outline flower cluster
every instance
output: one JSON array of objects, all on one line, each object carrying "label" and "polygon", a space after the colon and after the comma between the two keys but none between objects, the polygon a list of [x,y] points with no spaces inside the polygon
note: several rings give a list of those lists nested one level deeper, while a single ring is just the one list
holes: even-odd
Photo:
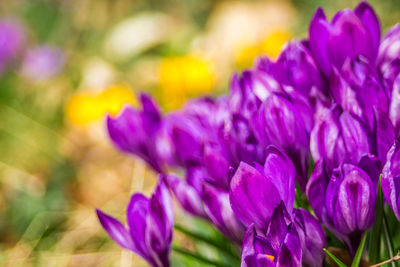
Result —
[{"label": "flower cluster", "polygon": [[[354,255],[366,230],[371,229],[375,219],[375,205],[381,172],[383,195],[400,220],[400,151],[400,141],[395,141],[400,134],[400,26],[394,26],[381,41],[380,23],[374,11],[368,3],[362,2],[353,10],[340,10],[329,23],[322,9],[317,10],[310,23],[308,40],[293,40],[286,45],[277,59],[259,58],[254,67],[232,77],[229,94],[215,98],[199,98],[188,102],[178,111],[162,114],[153,99],[145,94],[141,95],[142,111],[127,106],[119,116],[107,118],[108,132],[115,145],[123,151],[139,156],[162,177],[161,182],[173,192],[177,200],[188,213],[210,221],[216,228],[233,242],[242,246],[242,266],[323,266],[325,234],[320,222],[347,246],[350,254]],[[149,208],[145,205],[135,220],[143,221],[142,231],[128,231],[119,223],[99,213],[99,217],[104,227],[117,243],[140,254],[153,266],[168,266],[168,262],[153,259],[165,259],[173,223],[165,218],[170,212],[169,199],[153,197]],[[143,240],[142,235],[150,228],[159,238],[156,250],[151,242],[140,241],[140,250],[130,244],[131,240]],[[295,204],[296,191],[305,194],[315,215]],[[128,224],[135,229],[131,215],[132,205],[128,206]],[[178,170],[185,175],[183,179],[170,171]],[[159,211],[150,212],[157,207]]]}]

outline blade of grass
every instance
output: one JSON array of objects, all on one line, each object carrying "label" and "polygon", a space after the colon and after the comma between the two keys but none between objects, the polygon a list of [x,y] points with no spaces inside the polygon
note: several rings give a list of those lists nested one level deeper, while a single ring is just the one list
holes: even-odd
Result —
[{"label": "blade of grass", "polygon": [[[388,254],[388,258],[392,258],[395,256],[393,244],[392,240],[391,240],[389,228],[387,220],[385,213],[383,213],[383,237],[386,250]],[[396,266],[395,262],[391,262],[390,261],[389,266],[393,267],[397,267]]]},{"label": "blade of grass", "polygon": [[357,250],[352,263],[351,266],[352,267],[358,267],[361,261],[362,255],[365,247],[367,236],[367,232],[365,232],[362,239],[360,244]]},{"label": "blade of grass", "polygon": [[382,173],[379,178],[379,183],[376,202],[375,217],[375,222],[372,229],[370,233],[370,236],[368,250],[369,258],[370,262],[375,263],[380,259],[379,255],[381,242],[382,220],[384,210],[383,193],[382,195],[381,183]]},{"label": "blade of grass", "polygon": [[207,266],[212,265],[212,266],[221,267],[229,267],[229,266],[223,263],[207,258],[201,255],[182,248],[174,245],[172,246],[172,250],[178,253],[192,258],[200,262],[207,264]]},{"label": "blade of grass", "polygon": [[330,252],[325,248],[323,249],[332,260],[340,267],[347,267],[344,263],[333,254]]}]

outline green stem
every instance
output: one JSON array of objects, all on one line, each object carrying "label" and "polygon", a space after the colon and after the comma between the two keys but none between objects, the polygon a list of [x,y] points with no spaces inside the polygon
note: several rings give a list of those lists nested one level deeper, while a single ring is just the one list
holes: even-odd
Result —
[{"label": "green stem", "polygon": [[218,267],[230,267],[227,265],[222,263],[205,257],[196,253],[194,253],[185,249],[173,245],[172,248],[174,251],[181,254],[192,258],[200,262],[207,263],[205,264],[210,265]]},{"label": "green stem", "polygon": [[[388,223],[385,214],[383,214],[383,234],[385,247],[388,254],[388,258],[392,258],[395,256],[393,244],[391,239],[390,234]],[[396,267],[396,263],[392,262],[388,264],[390,265],[388,266],[395,267]]]},{"label": "green stem", "polygon": [[376,204],[375,219],[375,223],[372,229],[370,234],[369,245],[369,258],[370,262],[375,263],[379,260],[380,260],[379,255],[381,242],[382,220],[384,210],[384,206],[383,197],[381,186],[381,181],[382,173],[379,178],[379,183]]},{"label": "green stem", "polygon": [[238,254],[229,247],[229,243],[227,242],[221,243],[214,241],[216,240],[211,240],[207,237],[201,234],[191,231],[180,225],[175,224],[174,227],[176,230],[196,240],[198,240],[214,247],[223,252],[237,261],[240,261],[240,258]]}]

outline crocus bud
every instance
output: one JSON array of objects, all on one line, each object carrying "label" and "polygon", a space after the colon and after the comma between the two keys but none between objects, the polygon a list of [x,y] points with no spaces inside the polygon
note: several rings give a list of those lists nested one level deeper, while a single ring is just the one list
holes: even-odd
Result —
[{"label": "crocus bud", "polygon": [[302,251],[301,242],[294,223],[291,222],[290,217],[286,211],[283,204],[278,206],[274,212],[266,233],[259,233],[254,225],[250,225],[247,230],[243,241],[242,252],[242,267],[282,266],[294,267],[301,266],[302,262]]},{"label": "crocus bud", "polygon": [[383,88],[380,84],[379,79],[373,68],[368,63],[365,59],[366,58],[358,57],[353,60],[347,59],[339,72],[335,67],[331,73],[329,82],[330,86],[330,91],[336,103],[340,105],[344,110],[352,112],[355,115],[362,119],[372,132],[374,125],[374,110],[376,109],[387,114],[388,110],[388,99]]},{"label": "crocus bud", "polygon": [[242,116],[248,119],[256,112],[263,101],[273,92],[280,92],[281,88],[278,82],[269,74],[256,68],[257,69],[244,71],[241,77],[236,74],[232,76],[231,85],[229,99],[229,106],[232,112],[242,114]]},{"label": "crocus bud", "polygon": [[372,7],[367,2],[361,2],[354,10],[346,9],[338,12],[333,18],[331,24],[327,20],[324,12],[320,7],[315,13],[309,28],[309,38],[311,50],[324,73],[328,76],[333,66],[340,69],[347,58],[353,59],[360,55],[365,56],[371,64],[375,64],[380,40],[380,23]]},{"label": "crocus bud", "polygon": [[319,267],[323,266],[323,262],[325,254],[322,249],[326,247],[326,240],[324,231],[317,219],[313,216],[307,211],[303,209],[295,209],[293,215],[293,220],[295,224],[301,242],[302,252],[302,266],[313,267]]},{"label": "crocus bud", "polygon": [[220,129],[220,139],[224,150],[229,160],[230,166],[237,168],[237,167],[241,161],[251,164],[255,162],[263,163],[265,156],[265,149],[260,144],[256,138],[248,120],[239,114],[232,114],[231,119],[226,121],[223,128]]},{"label": "crocus bud", "polygon": [[314,127],[311,133],[310,144],[311,153],[316,162],[323,158],[328,169],[331,170],[343,162],[352,162],[353,164],[357,164],[363,155],[368,154],[370,151],[369,139],[366,130],[358,119],[352,114],[347,111],[343,111],[341,107],[336,105],[329,110],[325,110],[317,119]]},{"label": "crocus bud", "polygon": [[399,221],[400,219],[400,182],[399,184],[400,176],[400,140],[397,139],[389,151],[387,155],[387,160],[383,170],[381,183],[382,189],[383,194],[386,200],[392,209]]},{"label": "crocus bud", "polygon": [[229,200],[229,193],[223,189],[214,186],[204,182],[203,187],[203,195],[204,207],[207,214],[209,218],[212,222],[225,236],[239,244],[241,244],[245,230],[245,228],[241,222],[237,218],[231,207]]},{"label": "crocus bud", "polygon": [[281,53],[277,61],[273,66],[272,71],[277,80],[282,84],[292,86],[296,92],[297,92],[308,98],[312,92],[313,88],[314,87],[323,94],[327,94],[327,82],[326,80],[310,52],[307,42],[300,42],[295,40],[289,43]]},{"label": "crocus bud", "polygon": [[205,213],[201,196],[197,190],[185,180],[180,178],[175,175],[171,174],[166,176],[166,181],[168,185],[174,193],[175,197],[184,210],[192,215],[203,218],[207,218],[207,215]]},{"label": "crocus bud", "polygon": [[282,200],[290,213],[293,209],[294,197],[295,190],[294,183],[294,169],[293,164],[288,157],[275,147],[270,146],[267,150],[266,162],[263,168],[257,167],[257,169],[243,162],[239,166],[231,181],[229,195],[232,208],[239,219],[246,227],[253,223],[257,228],[265,231],[268,224],[275,209]]},{"label": "crocus bud", "polygon": [[300,106],[293,100],[283,95],[272,94],[262,105],[259,111],[258,116],[254,119],[253,128],[259,142],[264,145],[273,144],[281,149],[292,159],[295,164],[296,170],[296,177],[301,187],[305,189],[307,178],[307,172],[309,157],[309,133],[307,129],[311,123],[312,119],[311,110],[307,109],[307,105]]},{"label": "crocus bud", "polygon": [[139,193],[132,195],[131,200],[127,208],[127,219],[128,229],[125,228],[122,223],[99,210],[96,211],[100,222],[109,235],[116,243],[125,248],[130,250],[144,258],[152,267],[169,267],[169,255],[173,232],[172,230],[174,221],[173,217],[172,204],[168,190],[162,179],[161,179],[155,191],[150,199]]},{"label": "crocus bud", "polygon": [[107,118],[107,127],[110,138],[117,147],[123,151],[134,154],[140,157],[150,165],[155,171],[160,172],[163,170],[163,163],[161,157],[158,152],[161,149],[157,146],[165,146],[158,138],[162,124],[161,115],[156,105],[150,97],[144,94],[142,94],[140,98],[142,105],[142,110],[137,110],[131,107],[126,107],[116,118],[109,116]]}]

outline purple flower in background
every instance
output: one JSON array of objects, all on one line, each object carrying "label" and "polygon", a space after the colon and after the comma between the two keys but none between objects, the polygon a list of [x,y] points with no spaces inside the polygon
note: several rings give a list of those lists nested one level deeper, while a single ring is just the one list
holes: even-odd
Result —
[{"label": "purple flower in background", "polygon": [[392,89],[394,81],[400,72],[400,56],[399,58],[400,50],[400,24],[397,24],[390,29],[384,37],[380,45],[377,63],[378,67],[378,71],[382,78],[384,87],[387,90],[389,97],[392,93]]},{"label": "purple flower in background", "polygon": [[362,2],[353,10],[347,9],[339,11],[333,18],[331,24],[327,20],[324,12],[320,7],[315,13],[309,28],[309,37],[310,47],[315,58],[326,75],[330,74],[332,65],[340,70],[344,62],[348,59],[352,60],[361,55],[367,58],[368,62],[373,65],[375,64],[379,46],[380,38],[380,23],[372,7],[366,2]]},{"label": "purple flower in background", "polygon": [[316,163],[323,158],[329,170],[331,170],[344,162],[351,162],[357,164],[360,160],[362,156],[370,152],[370,147],[367,133],[359,120],[352,114],[346,111],[343,111],[341,107],[336,105],[329,110],[325,110],[316,121],[314,128],[311,133],[310,145],[312,156]]},{"label": "purple flower in background", "polygon": [[389,115],[390,119],[393,124],[395,130],[395,134],[396,138],[400,137],[400,76],[398,76],[394,81],[393,85],[393,89],[391,97],[391,101],[389,111]]},{"label": "purple flower in background", "polygon": [[388,99],[383,88],[380,84],[378,74],[377,76],[376,71],[363,57],[357,57],[356,59],[352,60],[347,59],[340,70],[340,72],[334,67],[330,77],[330,91],[332,96],[336,103],[341,105],[343,109],[351,112],[363,120],[370,130],[374,127],[374,109],[378,110],[384,113],[388,113]]},{"label": "purple flower in background", "polygon": [[114,118],[110,116],[107,117],[107,127],[110,138],[117,147],[123,151],[137,155],[145,161],[157,172],[162,172],[164,167],[164,160],[161,151],[170,151],[169,145],[170,146],[169,140],[165,141],[162,129],[162,121],[160,111],[152,99],[147,94],[142,94],[140,98],[142,105],[142,110],[137,110],[131,107],[126,107],[118,116]]},{"label": "purple flower in background", "polygon": [[139,193],[132,195],[130,202],[127,208],[127,218],[128,230],[121,222],[97,209],[97,213],[99,220],[103,227],[114,241],[122,247],[130,250],[144,258],[152,267],[169,267],[169,255],[173,232],[172,230],[174,221],[173,216],[172,204],[168,190],[162,179],[161,179],[154,193],[150,199]]},{"label": "purple flower in background", "polygon": [[255,168],[243,162],[239,166],[231,181],[229,196],[232,208],[239,220],[247,227],[253,223],[257,228],[265,231],[275,209],[281,201],[286,205],[286,209],[291,213],[293,209],[295,190],[295,170],[292,161],[282,152],[274,146],[267,147],[267,154],[264,166],[257,164]]},{"label": "purple flower in background", "polygon": [[0,22],[0,74],[6,65],[20,53],[23,47],[24,43],[25,36],[25,32],[22,26],[16,21],[12,19],[1,19]]},{"label": "purple flower in background", "polygon": [[241,222],[238,219],[232,209],[229,199],[229,192],[215,186],[211,185],[207,183],[203,183],[203,198],[205,210],[212,223],[227,237],[232,240],[239,244],[241,244],[245,230],[245,228]]},{"label": "purple flower in background", "polygon": [[327,82],[312,55],[307,41],[301,41],[294,40],[287,44],[285,48],[279,56],[276,63],[270,63],[268,67],[265,66],[265,59],[258,63],[258,68],[263,68],[274,76],[281,84],[293,87],[294,91],[301,94],[305,97],[327,95]]},{"label": "purple flower in background", "polygon": [[306,103],[299,101],[303,98],[293,99],[288,96],[279,94],[271,94],[262,104],[256,116],[254,116],[253,123],[254,132],[259,142],[265,146],[271,144],[276,146],[283,150],[294,162],[296,169],[296,177],[302,189],[305,189],[307,178],[307,171],[310,154],[309,149],[309,136],[312,126],[312,110]]},{"label": "purple flower in background", "polygon": [[334,170],[331,176],[328,175],[327,169],[324,161],[322,160],[316,163],[313,174],[311,176],[307,188],[307,196],[315,213],[329,230],[341,239],[348,247],[351,253],[355,253],[356,250],[362,237],[362,233],[373,225],[377,190],[377,181],[378,177],[370,177],[363,169],[351,164],[343,164],[338,168]]},{"label": "purple flower in background", "polygon": [[[171,174],[166,176],[166,180],[168,185],[173,192],[177,200],[185,211],[193,215],[198,217],[207,218],[207,216],[204,210],[202,196],[202,192],[196,189],[193,183],[193,180],[188,177],[186,179],[182,179],[175,175]],[[201,185],[204,181],[200,181]]]},{"label": "purple flower in background", "polygon": [[59,74],[64,64],[65,57],[63,52],[60,48],[47,46],[41,46],[33,48],[27,51],[23,61],[22,70],[23,75],[32,79],[39,80],[45,80],[50,79],[54,77]]},{"label": "purple flower in background", "polygon": [[397,139],[389,151],[387,155],[387,161],[383,169],[381,184],[383,194],[386,200],[392,209],[397,218],[400,220],[400,140]]}]

